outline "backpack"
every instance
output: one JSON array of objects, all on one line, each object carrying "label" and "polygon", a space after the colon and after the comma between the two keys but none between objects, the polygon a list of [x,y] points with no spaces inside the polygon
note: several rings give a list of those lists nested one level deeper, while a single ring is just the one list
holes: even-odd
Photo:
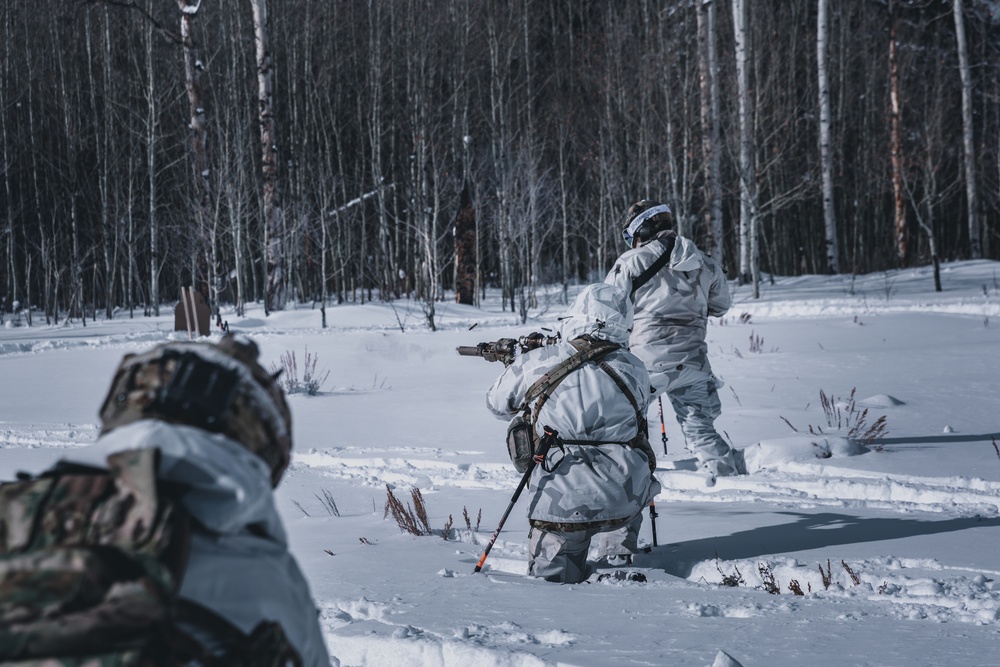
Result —
[{"label": "backpack", "polygon": [[[638,433],[633,439],[622,444],[642,450],[647,455],[651,471],[655,469],[655,456],[648,441],[646,421],[632,393],[619,375],[603,358],[622,346],[613,342],[584,335],[569,341],[578,351],[547,372],[529,388],[522,403],[521,411],[509,424],[507,434],[508,453],[517,471],[523,473],[527,471],[535,454],[540,450],[540,443],[534,426],[542,407],[558,384],[570,374],[588,361],[593,361],[610,376],[632,405],[637,417]],[[560,439],[560,443],[589,444],[585,441]]]},{"label": "backpack", "polygon": [[[176,597],[187,562],[193,520],[173,498],[167,485],[157,480],[158,449],[137,449],[109,455],[107,470],[62,462],[37,477],[0,484],[0,664],[24,667],[172,667],[182,665],[273,666],[302,663],[277,624],[263,623],[248,637],[213,612]],[[210,652],[201,640],[205,635],[226,649],[225,660]]]}]

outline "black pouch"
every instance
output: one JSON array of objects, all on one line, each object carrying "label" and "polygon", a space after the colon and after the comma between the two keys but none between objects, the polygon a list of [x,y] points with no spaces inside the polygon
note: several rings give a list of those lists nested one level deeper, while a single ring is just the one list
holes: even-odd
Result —
[{"label": "black pouch", "polygon": [[532,457],[537,450],[537,437],[533,427],[521,415],[517,415],[509,424],[507,432],[507,443],[509,455],[517,471],[523,473],[527,471],[530,465]]},{"label": "black pouch", "polygon": [[655,473],[656,465],[656,457],[649,441],[645,424],[643,424],[633,439],[629,441],[627,446],[631,447],[640,451],[646,456],[651,474]]}]

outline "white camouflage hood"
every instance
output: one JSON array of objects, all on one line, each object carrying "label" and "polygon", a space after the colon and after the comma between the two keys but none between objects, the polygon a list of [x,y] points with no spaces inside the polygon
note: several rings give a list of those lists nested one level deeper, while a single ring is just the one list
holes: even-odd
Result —
[{"label": "white camouflage hood", "polygon": [[561,333],[563,340],[568,341],[588,333],[595,338],[608,340],[624,346],[628,345],[633,319],[633,307],[625,292],[617,286],[605,283],[600,283],[587,286],[581,291],[561,321]]}]

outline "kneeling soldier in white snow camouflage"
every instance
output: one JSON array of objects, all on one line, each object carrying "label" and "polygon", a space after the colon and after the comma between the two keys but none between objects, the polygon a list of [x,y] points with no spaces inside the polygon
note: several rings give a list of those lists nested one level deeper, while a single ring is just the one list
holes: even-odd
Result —
[{"label": "kneeling soldier in white snow camouflage", "polygon": [[290,553],[272,493],[290,460],[291,418],[284,396],[274,377],[259,365],[257,346],[247,338],[227,334],[219,343],[171,342],[122,360],[100,412],[102,434],[93,446],[73,452],[46,473],[0,486],[0,663],[15,665],[134,667],[224,666],[229,667],[328,667],[330,663],[307,582]]},{"label": "kneeling soldier in white snow camouflage", "polygon": [[647,365],[655,395],[665,393],[672,404],[687,445],[711,478],[745,473],[740,452],[732,449],[714,428],[714,421],[721,415],[721,403],[717,390],[718,383],[709,364],[706,340],[708,317],[722,317],[732,305],[724,273],[718,263],[698,249],[694,242],[673,232],[673,216],[668,206],[643,199],[629,207],[622,231],[626,242],[631,248],[618,259],[605,281],[624,290],[634,305],[634,325],[629,348]]},{"label": "kneeling soldier in white snow camouflage", "polygon": [[[652,473],[656,464],[646,433],[645,413],[650,397],[649,376],[641,361],[626,349],[633,313],[624,291],[610,285],[598,284],[584,288],[562,321],[560,342],[531,350],[516,357],[488,391],[488,407],[499,418],[508,419],[526,410],[538,440],[549,430],[553,435],[552,446],[532,471],[529,488],[529,575],[556,582],[575,583],[587,579],[594,568],[587,560],[592,537],[601,534],[597,556],[629,555],[638,549],[637,539],[643,512],[661,489]],[[525,399],[536,395],[531,389],[566,367],[572,369],[560,380],[549,384],[537,402]]]}]

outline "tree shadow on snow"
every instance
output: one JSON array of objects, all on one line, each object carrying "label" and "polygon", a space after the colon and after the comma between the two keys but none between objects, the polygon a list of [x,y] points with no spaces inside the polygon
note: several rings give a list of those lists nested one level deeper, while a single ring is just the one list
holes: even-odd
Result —
[{"label": "tree shadow on snow", "polygon": [[939,520],[924,520],[901,518],[865,518],[843,514],[823,513],[777,512],[783,515],[797,517],[793,522],[770,526],[759,527],[722,536],[705,538],[661,546],[642,559],[651,567],[660,568],[672,575],[687,578],[697,563],[718,558],[726,560],[750,559],[849,544],[864,543],[954,532],[976,528],[1000,528],[1000,518],[958,518]]}]

